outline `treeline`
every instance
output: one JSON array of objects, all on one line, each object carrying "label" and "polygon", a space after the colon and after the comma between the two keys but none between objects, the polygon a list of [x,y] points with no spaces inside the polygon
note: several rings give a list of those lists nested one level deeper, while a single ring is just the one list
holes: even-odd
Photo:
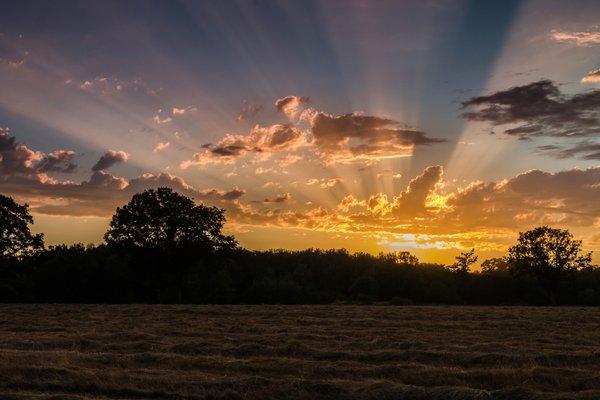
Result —
[{"label": "treeline", "polygon": [[42,237],[31,235],[27,226],[32,222],[26,208],[4,196],[0,197],[0,301],[34,303],[137,303],[326,304],[339,302],[362,304],[383,303],[399,305],[410,304],[553,305],[600,305],[600,270],[591,264],[591,255],[581,252],[581,243],[564,230],[541,227],[521,234],[506,257],[483,261],[481,272],[470,272],[470,266],[478,259],[474,250],[460,254],[452,266],[422,263],[407,252],[380,254],[350,253],[345,250],[251,251],[240,248],[232,237],[220,234],[225,217],[222,210],[200,205],[166,188],[136,194],[128,205],[118,209],[105,236],[105,243],[99,246],[83,245],[43,247]]}]

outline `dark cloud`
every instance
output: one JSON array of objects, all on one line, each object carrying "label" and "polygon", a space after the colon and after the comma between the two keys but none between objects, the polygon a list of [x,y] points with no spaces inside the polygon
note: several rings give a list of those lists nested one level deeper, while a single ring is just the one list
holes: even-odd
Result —
[{"label": "dark cloud", "polygon": [[91,169],[96,172],[101,171],[108,169],[114,165],[126,161],[129,156],[125,151],[108,150],[104,154]]},{"label": "dark cloud", "polygon": [[277,196],[273,198],[265,198],[262,203],[282,203],[291,201],[292,197],[290,193],[285,193]]},{"label": "dark cloud", "polygon": [[245,190],[237,188],[232,189],[232,190],[224,192],[220,194],[220,198],[223,200],[235,200],[241,198],[246,192]]},{"label": "dark cloud", "polygon": [[250,150],[249,148],[243,145],[237,144],[230,144],[226,145],[218,145],[209,150],[212,154],[217,156],[232,157],[238,156]]},{"label": "dark cloud", "polygon": [[538,146],[536,150],[542,154],[546,154],[559,159],[572,158],[579,158],[585,160],[600,160],[600,143],[586,141],[571,146],[551,145]]},{"label": "dark cloud", "polygon": [[591,136],[600,134],[600,90],[594,90],[574,95],[566,95],[561,92],[555,83],[549,80],[541,80],[525,85],[515,87],[486,96],[474,97],[462,103],[463,108],[476,109],[462,114],[467,120],[488,122],[495,125],[520,124],[516,127],[507,129],[503,133],[523,139],[539,136],[564,137],[578,137]]},{"label": "dark cloud", "polygon": [[[296,96],[286,96],[286,97],[276,100],[275,105],[277,110],[284,113],[290,120],[295,121],[302,119],[304,119],[303,114],[305,110],[306,106],[310,101],[308,97]],[[310,114],[311,112],[307,113]]]},{"label": "dark cloud", "polygon": [[237,188],[227,191],[212,189],[198,190],[187,183],[180,177],[175,176],[168,173],[162,173],[157,175],[151,174],[144,174],[139,177],[130,180],[126,189],[129,196],[150,188],[169,187],[189,197],[203,201],[230,201],[239,199],[245,194],[245,190]]},{"label": "dark cloud", "polygon": [[430,138],[424,132],[398,128],[399,123],[391,119],[374,116],[367,116],[355,114],[349,114],[334,116],[319,112],[312,117],[311,124],[314,141],[329,161],[346,161],[358,158],[373,158],[373,159],[406,155],[410,155],[414,146],[444,142],[444,139]]},{"label": "dark cloud", "polygon": [[7,129],[0,129],[0,177],[13,177],[16,175],[28,176],[40,180],[48,180],[46,173],[72,173],[76,168],[76,164],[72,163],[76,152],[68,150],[57,150],[46,155],[41,152],[31,150],[26,146],[18,143],[15,137],[11,136]]},{"label": "dark cloud", "polygon": [[81,187],[90,187],[107,189],[116,190],[121,190],[128,186],[127,182],[124,178],[115,176],[102,170],[94,171],[88,181],[81,182]]},{"label": "dark cloud", "polygon": [[291,106],[295,107],[301,104],[309,103],[309,97],[295,96],[291,96],[287,96],[283,98],[277,99],[275,103],[275,107],[280,111],[284,111]]},{"label": "dark cloud", "polygon": [[36,170],[35,166],[43,157],[42,153],[33,151],[24,145],[17,143],[16,138],[10,135],[8,129],[0,129],[0,175],[4,176],[18,174],[36,174]]},{"label": "dark cloud", "polygon": [[75,156],[75,152],[66,150],[59,150],[52,152],[43,158],[37,166],[37,170],[40,172],[51,172],[70,173],[74,171],[78,167],[73,161]]}]

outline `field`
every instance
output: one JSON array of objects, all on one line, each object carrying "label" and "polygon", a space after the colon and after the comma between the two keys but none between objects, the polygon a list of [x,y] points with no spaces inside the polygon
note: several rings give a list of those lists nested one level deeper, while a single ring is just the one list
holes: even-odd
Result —
[{"label": "field", "polygon": [[133,305],[104,306],[74,305],[0,305],[0,399],[263,399],[267,398],[318,399],[600,399],[600,308],[452,307],[308,306],[155,306]]}]

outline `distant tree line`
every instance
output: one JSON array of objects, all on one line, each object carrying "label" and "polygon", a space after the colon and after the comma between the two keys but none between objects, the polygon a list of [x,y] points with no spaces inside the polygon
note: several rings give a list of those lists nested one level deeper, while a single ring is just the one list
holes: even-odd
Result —
[{"label": "distant tree line", "polygon": [[478,273],[469,269],[478,260],[474,249],[460,254],[451,266],[423,263],[408,252],[382,253],[376,256],[364,253],[350,253],[346,250],[286,250],[252,251],[240,248],[233,237],[221,234],[225,218],[223,209],[195,204],[193,200],[164,187],[134,195],[128,204],[117,209],[101,245],[61,245],[45,248],[42,235],[33,235],[28,226],[34,223],[27,206],[18,204],[9,197],[0,195],[0,302],[50,303],[220,303],[243,304],[275,303],[282,304],[375,303],[401,305],[418,304],[545,305],[600,305],[600,268],[591,264],[591,253],[582,252],[580,241],[574,239],[568,231],[544,226],[520,234],[516,244],[510,248],[506,257],[484,260]]}]

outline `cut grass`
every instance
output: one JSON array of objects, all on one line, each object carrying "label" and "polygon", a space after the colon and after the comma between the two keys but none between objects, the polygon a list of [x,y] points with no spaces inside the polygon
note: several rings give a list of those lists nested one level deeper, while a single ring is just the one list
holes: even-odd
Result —
[{"label": "cut grass", "polygon": [[586,308],[317,306],[184,306],[136,305],[0,305],[0,399],[263,399],[267,398],[322,399],[600,399],[600,309]]}]

